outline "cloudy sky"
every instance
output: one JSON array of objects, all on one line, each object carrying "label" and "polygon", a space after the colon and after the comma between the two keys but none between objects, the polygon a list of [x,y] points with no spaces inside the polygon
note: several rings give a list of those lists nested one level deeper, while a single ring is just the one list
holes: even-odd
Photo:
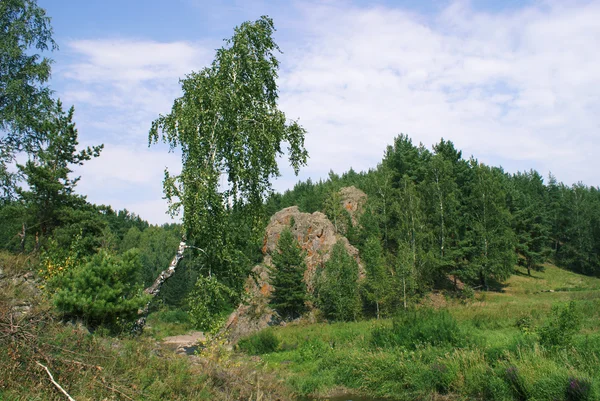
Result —
[{"label": "cloudy sky", "polygon": [[165,167],[178,172],[181,158],[163,146],[147,147],[147,134],[151,123],[159,114],[168,112],[174,99],[180,95],[179,78],[210,63],[216,50],[240,23],[267,14],[275,20],[277,43],[281,46],[280,105],[289,118],[298,118],[307,131],[306,145],[311,159],[298,178],[282,164],[282,177],[274,183],[277,190],[291,188],[298,179],[327,177],[328,171],[365,170],[376,165],[395,136],[402,133],[429,147],[442,137],[453,141],[466,157],[471,155],[488,164],[501,165],[509,172],[534,168],[545,176],[550,172],[567,185],[579,181],[596,186],[600,185],[600,51],[600,1],[477,1],[305,1],[97,0],[37,0],[51,18],[60,51],[51,54],[55,61],[51,86],[64,103],[75,105],[81,144],[106,144],[102,156],[78,170],[82,177],[78,188],[90,201],[127,209],[154,223],[169,222],[161,184]]}]

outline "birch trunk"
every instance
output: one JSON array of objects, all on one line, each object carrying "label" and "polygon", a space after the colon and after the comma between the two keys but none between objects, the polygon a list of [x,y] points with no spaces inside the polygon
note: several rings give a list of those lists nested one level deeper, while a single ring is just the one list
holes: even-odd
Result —
[{"label": "birch trunk", "polygon": [[144,308],[139,310],[138,313],[139,317],[131,331],[135,334],[141,334],[145,325],[147,316],[151,303],[156,295],[158,295],[163,284],[174,274],[178,264],[184,255],[184,252],[187,247],[185,240],[183,238],[180,243],[176,254],[167,269],[161,272],[152,285],[144,290],[145,293],[151,296],[150,300],[147,303]]}]

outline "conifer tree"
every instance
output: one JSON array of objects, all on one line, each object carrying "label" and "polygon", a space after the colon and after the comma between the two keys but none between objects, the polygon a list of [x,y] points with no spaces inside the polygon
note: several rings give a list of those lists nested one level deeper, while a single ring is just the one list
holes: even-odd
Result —
[{"label": "conifer tree", "polygon": [[306,285],[304,281],[304,272],[306,269],[303,253],[289,228],[285,228],[282,232],[277,245],[277,250],[274,254],[272,259],[274,267],[272,277],[272,284],[274,288],[273,296],[271,302],[272,307],[283,319],[295,318],[301,315],[306,309],[305,304],[307,297]]},{"label": "conifer tree", "polygon": [[74,110],[73,106],[65,113],[59,100],[55,105],[51,115],[39,128],[41,138],[38,151],[34,154],[23,164],[17,164],[18,170],[25,178],[28,188],[20,188],[16,191],[29,210],[29,214],[34,218],[34,227],[41,237],[47,236],[60,223],[63,208],[81,207],[84,198],[75,195],[74,190],[80,177],[70,177],[73,165],[81,165],[86,161],[99,156],[104,145],[89,147],[78,151],[78,133],[73,120]]}]

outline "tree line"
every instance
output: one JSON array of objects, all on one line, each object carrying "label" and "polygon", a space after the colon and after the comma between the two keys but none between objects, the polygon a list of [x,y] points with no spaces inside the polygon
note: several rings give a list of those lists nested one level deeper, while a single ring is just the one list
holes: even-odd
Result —
[{"label": "tree line", "polygon": [[345,210],[340,206],[339,191],[341,187],[353,185],[364,191],[368,199],[358,225],[342,224],[340,229],[359,250],[367,271],[367,279],[363,286],[364,299],[376,314],[382,309],[406,305],[406,300],[437,287],[463,285],[486,290],[496,288],[520,266],[525,274],[543,270],[547,261],[580,274],[600,276],[600,194],[598,188],[579,183],[569,186],[559,182],[550,174],[546,180],[535,170],[511,174],[498,167],[488,166],[473,157],[465,159],[451,141],[442,139],[430,149],[422,145],[415,145],[407,135],[400,135],[386,148],[383,159],[376,168],[360,173],[351,170],[341,175],[330,172],[327,180],[300,182],[292,189],[280,194],[273,194],[267,202],[267,209],[271,212],[296,204],[305,212],[324,211],[332,221],[349,220]]}]

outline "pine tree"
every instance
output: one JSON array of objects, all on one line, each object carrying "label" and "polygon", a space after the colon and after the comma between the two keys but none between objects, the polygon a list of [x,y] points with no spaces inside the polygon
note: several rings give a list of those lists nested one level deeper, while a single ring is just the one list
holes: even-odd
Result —
[{"label": "pine tree", "polygon": [[303,278],[306,268],[304,260],[304,256],[297,242],[294,238],[289,228],[285,228],[282,232],[278,242],[277,251],[273,256],[273,261],[274,267],[272,279],[272,284],[274,288],[273,296],[271,302],[271,306],[283,319],[299,317],[305,310],[305,302],[307,298],[306,285]]},{"label": "pine tree", "polygon": [[531,276],[531,270],[541,271],[549,252],[549,238],[550,224],[546,213],[545,200],[546,189],[543,184],[543,178],[534,170],[524,173],[517,173],[512,179],[514,185],[512,199],[513,228],[515,232],[517,243],[516,249],[521,258],[518,262],[525,267]]},{"label": "pine tree", "polygon": [[72,165],[80,165],[94,157],[98,157],[104,145],[89,147],[77,152],[78,138],[78,133],[73,121],[74,107],[70,108],[68,112],[64,112],[61,102],[57,101],[51,117],[46,120],[40,129],[41,136],[45,139],[41,141],[40,149],[24,164],[17,164],[19,171],[25,178],[28,186],[27,190],[21,188],[16,191],[28,208],[35,221],[35,227],[41,237],[47,236],[60,222],[62,211],[66,207],[80,207],[84,199],[75,195],[74,190],[79,178],[70,177]]},{"label": "pine tree", "polygon": [[90,326],[96,326],[104,324],[111,326],[121,321],[131,319],[135,317],[139,308],[147,301],[147,296],[143,294],[141,286],[134,283],[141,265],[138,255],[135,251],[129,251],[120,257],[102,251],[93,256],[89,262],[76,267],[50,281],[50,287],[58,289],[53,297],[54,303],[57,308],[66,318],[83,318]]},{"label": "pine tree", "polygon": [[516,262],[514,233],[510,226],[510,213],[506,205],[506,195],[503,181],[505,177],[501,169],[489,167],[483,164],[478,164],[476,160],[471,160],[475,178],[471,192],[469,221],[470,229],[467,235],[467,241],[470,253],[469,257],[470,279],[477,278],[483,287],[489,288],[489,279],[502,280],[507,279],[513,271]]}]

